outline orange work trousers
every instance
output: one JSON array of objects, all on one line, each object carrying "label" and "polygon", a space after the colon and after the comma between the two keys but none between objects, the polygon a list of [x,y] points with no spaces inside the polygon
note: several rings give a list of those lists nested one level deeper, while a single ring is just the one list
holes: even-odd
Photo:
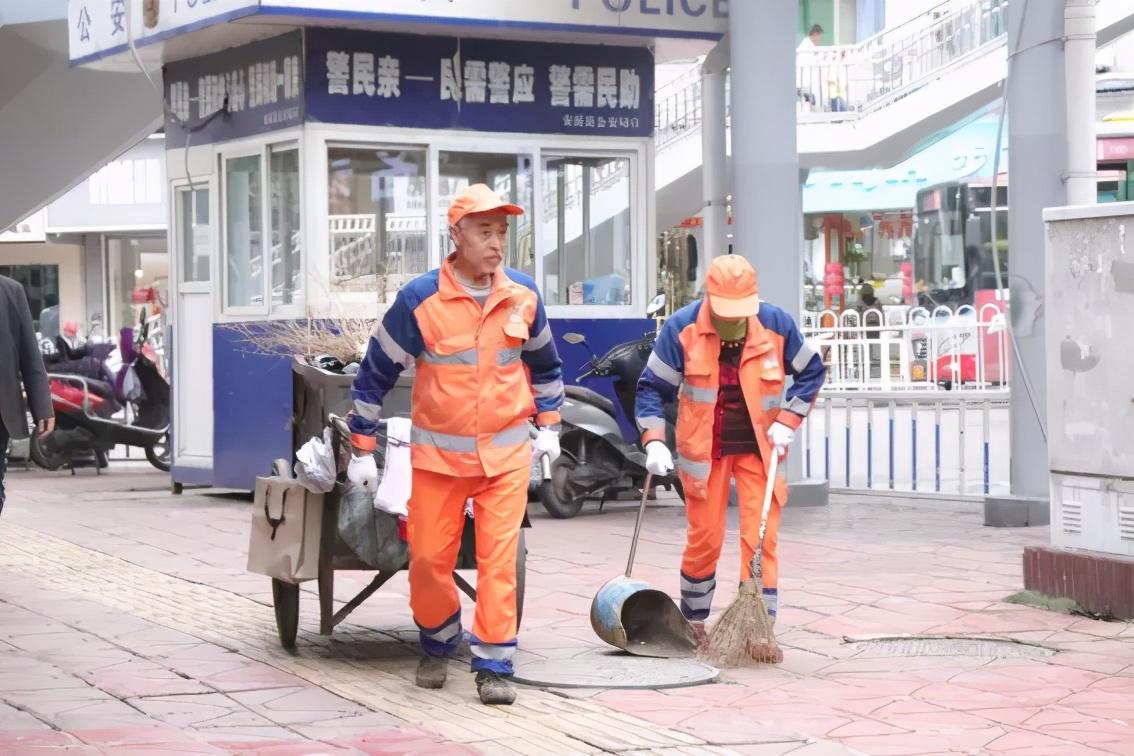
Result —
[{"label": "orange work trousers", "polygon": [[465,520],[466,499],[472,498],[478,571],[476,609],[470,642],[474,671],[489,670],[502,675],[511,674],[517,634],[516,562],[520,531],[526,507],[529,467],[491,477],[456,477],[418,469],[413,470],[412,491],[408,507],[408,521],[410,605],[420,632],[422,649],[429,655],[443,657],[455,654],[463,635],[459,597],[452,575],[458,557]]},{"label": "orange work trousers", "polygon": [[[758,538],[767,476],[765,466],[757,454],[723,456],[713,461],[707,487],[708,496],[704,498],[695,497],[686,489],[686,509],[688,521],[687,540],[681,567],[681,609],[688,620],[704,620],[709,616],[716,587],[716,571],[725,535],[730,481],[735,478],[738,495],[741,544],[741,581],[751,576],[750,565]],[[771,507],[761,560],[762,580],[769,611],[775,612],[778,576],[777,545],[782,503],[774,498]]]}]

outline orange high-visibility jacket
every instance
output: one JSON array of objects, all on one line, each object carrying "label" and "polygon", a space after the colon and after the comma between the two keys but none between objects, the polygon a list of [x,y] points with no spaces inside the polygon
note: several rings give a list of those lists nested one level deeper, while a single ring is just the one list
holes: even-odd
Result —
[{"label": "orange high-visibility jacket", "polygon": [[355,407],[350,426],[356,436],[373,436],[383,399],[403,369],[416,367],[412,398],[411,454],[413,467],[453,476],[495,476],[531,465],[529,420],[534,417],[540,426],[557,424],[564,393],[560,362],[536,283],[524,273],[504,268],[497,270],[491,293],[483,307],[467,293],[454,276],[450,258],[442,267],[416,278],[400,290],[395,301],[371,335],[366,354],[351,388]]},{"label": "orange high-visibility jacket", "polygon": [[[636,417],[644,443],[655,440],[665,441],[664,405],[678,399],[678,417],[676,431],[678,473],[684,487],[699,498],[705,498],[712,460],[714,418],[719,388],[720,339],[712,323],[710,308],[700,299],[676,312],[664,324],[637,387]],[[794,321],[782,309],[761,301],[758,315],[748,319],[748,329],[739,369],[739,378],[762,458],[768,461],[772,452],[766,431],[774,421],[797,429],[815,401],[827,373],[820,355],[804,341]],[[786,499],[786,489],[778,478],[775,497],[782,502]],[[785,393],[786,372],[795,379]]]}]

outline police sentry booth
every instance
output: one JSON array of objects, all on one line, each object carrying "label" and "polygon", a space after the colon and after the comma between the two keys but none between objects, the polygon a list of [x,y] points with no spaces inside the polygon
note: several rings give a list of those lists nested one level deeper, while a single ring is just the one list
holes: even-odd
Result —
[{"label": "police sentry booth", "polygon": [[[140,0],[70,0],[71,63],[106,70],[149,71],[164,101],[170,207],[175,483],[248,489],[274,458],[291,455],[292,380],[290,359],[254,353],[233,324],[335,317],[378,318],[405,282],[437,266],[450,250],[445,215],[452,196],[471,183],[484,182],[528,212],[513,219],[505,264],[531,274],[539,284],[555,334],[581,330],[599,352],[652,326],[644,311],[655,290],[653,192],[654,64],[662,55],[688,56],[709,50],[727,27],[727,0],[181,0],[159,0],[148,13]],[[574,379],[587,353],[560,342],[566,381]]]}]

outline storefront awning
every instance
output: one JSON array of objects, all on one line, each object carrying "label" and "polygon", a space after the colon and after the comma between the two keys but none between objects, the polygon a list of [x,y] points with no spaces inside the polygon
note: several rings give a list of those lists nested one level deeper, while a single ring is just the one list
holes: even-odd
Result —
[{"label": "storefront awning", "polygon": [[[991,177],[993,169],[998,115],[990,114],[955,131],[890,169],[878,169],[858,171],[812,171],[803,189],[803,209],[805,213],[846,212],[862,212],[914,208],[916,193],[922,188],[948,182]],[[1001,148],[1001,171],[1007,168],[1007,124]]]}]

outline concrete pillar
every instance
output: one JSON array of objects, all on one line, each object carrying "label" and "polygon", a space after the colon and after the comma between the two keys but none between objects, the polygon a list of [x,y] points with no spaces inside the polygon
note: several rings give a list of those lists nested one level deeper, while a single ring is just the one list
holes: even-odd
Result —
[{"label": "concrete pillar", "polygon": [[[731,109],[733,172],[733,250],[749,259],[757,269],[761,298],[779,306],[798,321],[803,303],[803,264],[801,184],[797,149],[795,41],[798,28],[798,6],[791,2],[738,2],[730,4],[729,28],[731,68]],[[826,504],[826,481],[802,481],[801,446],[798,440],[789,458],[787,477],[792,486],[792,505]]]},{"label": "concrete pillar", "polygon": [[1012,353],[1010,426],[1011,440],[1011,497],[988,499],[985,509],[986,525],[1028,525],[1048,522],[1049,481],[1046,433],[1046,375],[1043,310],[1045,279],[1043,208],[1067,205],[1065,174],[1067,163],[1064,52],[1064,2],[1049,2],[1024,4],[1013,4],[1008,14],[1009,76],[1007,88],[1009,132],[1009,262],[1010,314],[1016,346]]},{"label": "concrete pillar", "polygon": [[[727,252],[727,197],[728,193],[727,166],[727,120],[726,83],[728,60],[727,50],[728,42],[723,40],[707,58],[702,69],[702,119],[701,130],[703,165],[702,173],[704,206],[702,211],[703,229],[703,243],[698,260],[698,287],[702,286],[711,259]],[[717,54],[725,48],[725,55]]]}]

